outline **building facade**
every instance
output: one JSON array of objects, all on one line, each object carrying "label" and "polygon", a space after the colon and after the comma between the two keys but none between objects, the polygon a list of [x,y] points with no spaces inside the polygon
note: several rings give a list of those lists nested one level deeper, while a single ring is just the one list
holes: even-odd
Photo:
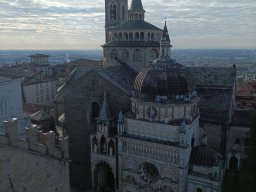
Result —
[{"label": "building facade", "polygon": [[104,51],[104,67],[118,63],[122,63],[129,66],[136,71],[140,71],[144,66],[154,59],[158,58],[159,54],[159,44],[162,32],[162,30],[155,26],[145,21],[145,11],[141,2],[142,1],[132,1],[129,10],[128,7],[128,0],[117,0],[113,1],[105,0],[105,10],[106,16],[105,21],[106,39],[106,43],[102,46]]},{"label": "building facade", "polygon": [[0,132],[2,132],[3,128],[3,122],[6,120],[10,120],[15,117],[17,117],[18,118],[20,123],[22,123],[23,116],[22,103],[22,96],[21,85],[19,81],[14,80],[3,77],[0,76],[0,124]]},{"label": "building facade", "polygon": [[[138,41],[133,39],[139,29],[145,29],[150,25],[145,24],[143,6],[140,0],[132,0],[130,10],[126,9],[127,1],[115,1],[106,1],[106,42],[104,46],[104,63],[102,68],[92,67],[77,67],[63,89],[63,95],[60,102],[64,102],[65,126],[70,139],[69,144],[71,162],[70,167],[70,174],[71,184],[80,188],[98,191],[135,191],[214,192],[220,191],[224,165],[221,158],[226,154],[221,149],[225,144],[233,109],[235,77],[236,68],[212,68],[194,67],[186,68],[171,58],[171,46],[167,26],[162,30],[154,28],[157,54],[150,53],[151,59],[146,57],[138,63],[134,60],[125,63],[121,58],[122,49],[140,49],[143,42],[145,49],[152,49],[151,42],[147,40],[146,29],[143,37]],[[126,27],[122,32],[120,26],[132,26],[134,30],[131,34],[133,40],[124,40]],[[121,13],[122,4],[124,8],[124,20],[120,19]],[[133,50],[129,54],[129,58],[133,58],[135,54]],[[137,23],[144,23],[140,25],[134,25]],[[114,54],[110,54],[114,48]]]},{"label": "building facade", "polygon": [[54,79],[42,80],[31,79],[23,83],[23,90],[24,102],[30,104],[37,104],[47,106],[53,106],[53,101],[55,96],[57,92],[57,89],[59,85],[59,79],[55,78]]}]

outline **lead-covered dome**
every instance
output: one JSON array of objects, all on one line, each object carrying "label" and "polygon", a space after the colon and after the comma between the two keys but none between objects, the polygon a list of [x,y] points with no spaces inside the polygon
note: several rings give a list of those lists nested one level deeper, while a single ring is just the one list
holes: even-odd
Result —
[{"label": "lead-covered dome", "polygon": [[164,102],[168,103],[179,101],[189,101],[196,96],[195,89],[195,84],[194,80],[192,76],[182,65],[177,63],[173,60],[168,57],[162,57],[152,62],[153,63],[143,68],[141,72],[136,77],[134,86],[135,92],[135,96],[141,99],[148,101]]},{"label": "lead-covered dome", "polygon": [[161,54],[159,59],[154,60],[151,64],[143,68],[141,72],[137,76],[135,80],[134,86],[135,96],[146,101],[150,101],[168,103],[178,102],[181,101],[186,102],[191,100],[196,97],[195,86],[194,80],[192,76],[182,65],[177,63],[171,59],[171,50],[172,46],[166,24],[166,21],[165,24],[160,43],[160,50]]}]

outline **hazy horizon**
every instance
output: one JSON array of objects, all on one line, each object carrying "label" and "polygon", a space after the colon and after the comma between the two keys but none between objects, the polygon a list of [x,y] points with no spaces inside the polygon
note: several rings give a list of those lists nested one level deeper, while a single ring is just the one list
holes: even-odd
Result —
[{"label": "hazy horizon", "polygon": [[[105,26],[104,0],[75,0],[71,1],[65,0],[17,0],[13,1],[5,0],[1,0],[0,3],[1,10],[0,15],[0,50],[101,50],[100,45],[104,44],[105,33],[104,24]],[[227,0],[212,0],[206,3],[199,0],[189,1],[191,0],[154,0],[142,0],[146,14],[145,20],[163,29],[164,18],[167,17],[167,22],[169,31],[174,49],[256,49],[256,18],[255,14],[256,6],[256,2],[252,0],[235,0],[231,3]]]}]

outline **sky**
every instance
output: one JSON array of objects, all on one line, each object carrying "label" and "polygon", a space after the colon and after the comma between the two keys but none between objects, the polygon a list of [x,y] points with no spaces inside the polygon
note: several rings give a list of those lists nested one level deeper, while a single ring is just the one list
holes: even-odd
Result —
[{"label": "sky", "polygon": [[[76,50],[99,49],[104,42],[105,25],[104,0],[0,0],[0,50],[19,49],[47,49]],[[146,11],[146,20],[160,28],[163,28],[164,21],[166,16],[169,32],[174,48],[181,49],[189,49],[193,48],[198,49],[256,49],[256,0],[141,0]]]}]

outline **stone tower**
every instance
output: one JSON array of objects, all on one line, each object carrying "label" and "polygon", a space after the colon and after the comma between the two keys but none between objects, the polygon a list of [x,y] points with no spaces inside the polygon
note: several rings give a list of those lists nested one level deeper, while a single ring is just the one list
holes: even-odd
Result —
[{"label": "stone tower", "polygon": [[128,11],[128,17],[129,21],[136,20],[144,20],[145,16],[145,9],[144,11],[143,6],[141,0],[132,0],[130,9]]},{"label": "stone tower", "polygon": [[128,20],[128,0],[105,0],[105,21],[106,43],[109,42],[109,31],[110,29],[119,25],[120,25]]}]

